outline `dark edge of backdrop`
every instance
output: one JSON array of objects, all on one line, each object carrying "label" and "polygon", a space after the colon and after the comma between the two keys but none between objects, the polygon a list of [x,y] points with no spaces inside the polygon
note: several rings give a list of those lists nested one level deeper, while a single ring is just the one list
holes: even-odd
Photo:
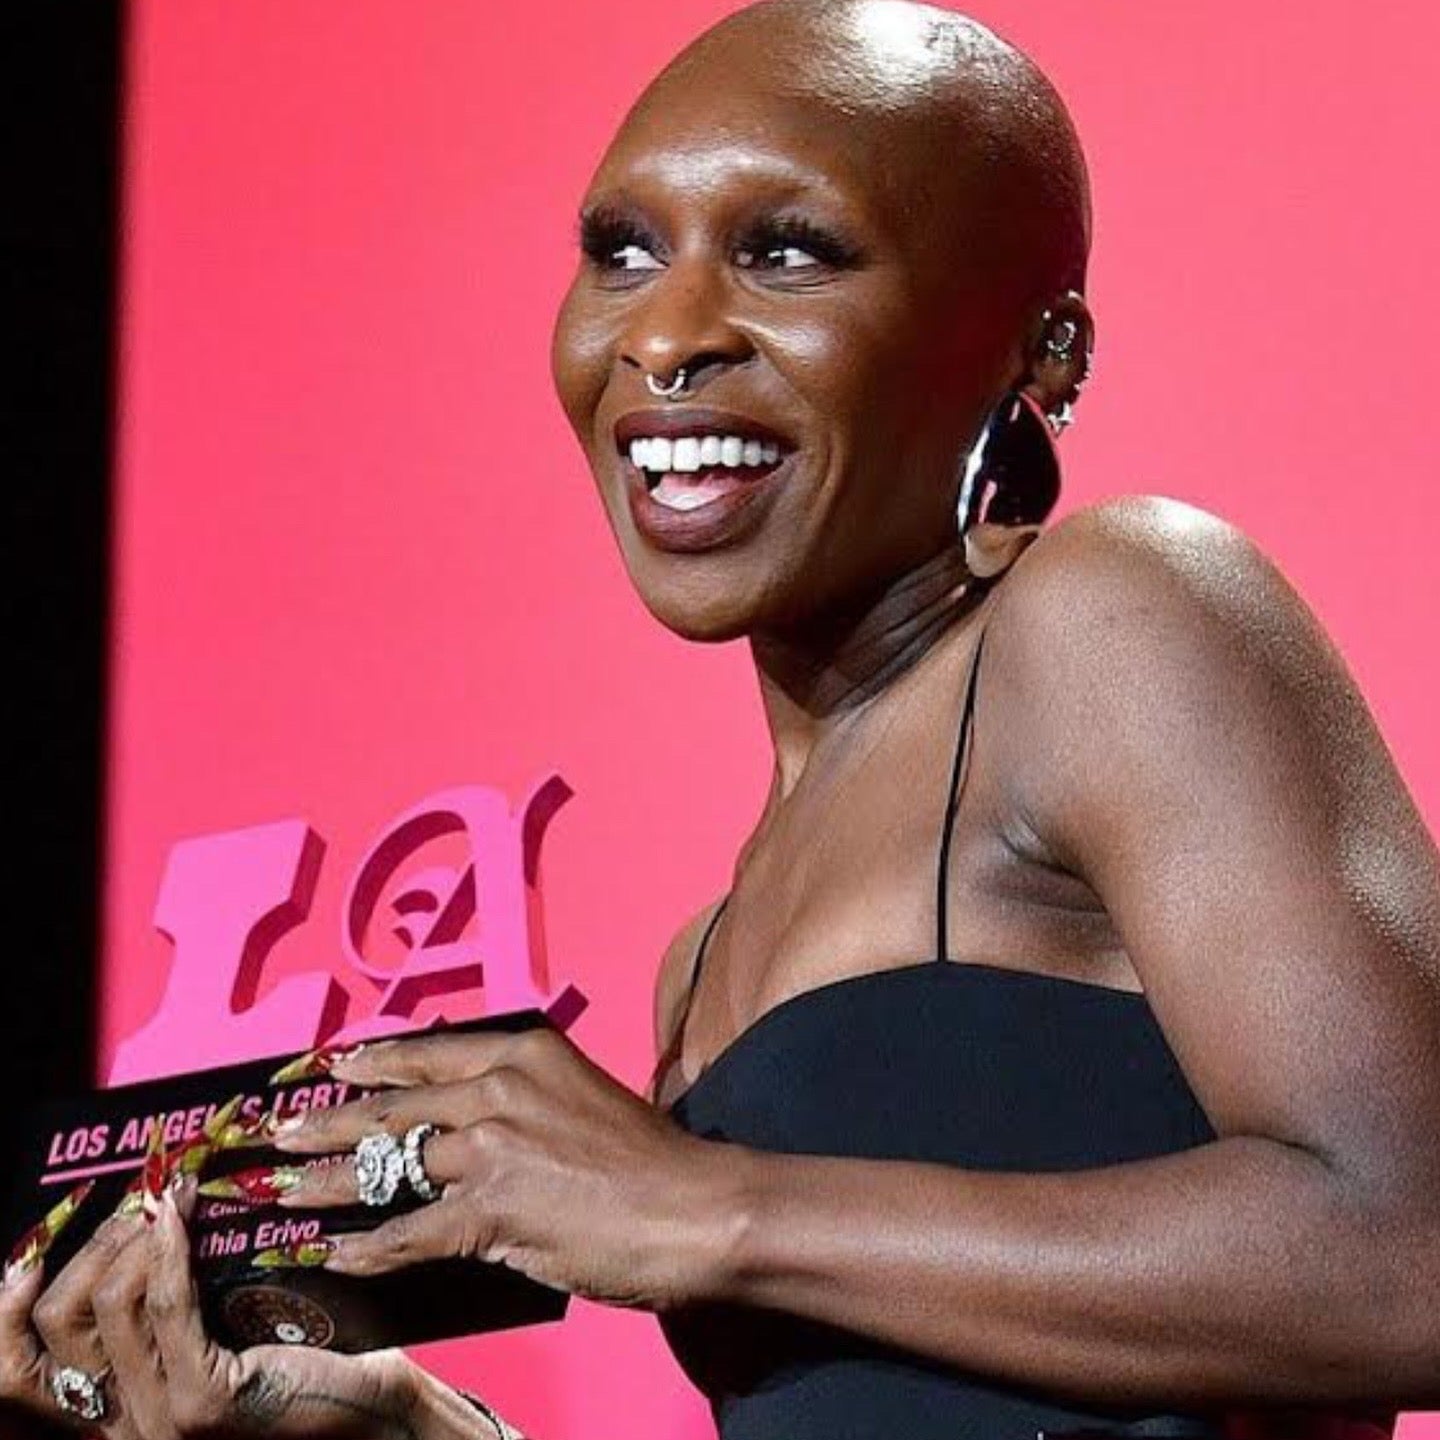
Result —
[{"label": "dark edge of backdrop", "polygon": [[0,1015],[0,1151],[8,1183],[14,1114],[32,1098],[86,1088],[90,1084],[96,1028],[107,667],[121,108],[124,12],[117,0],[7,0],[0,8],[0,271],[9,354],[0,385],[0,436],[4,459],[4,598],[8,728],[5,806],[9,834]]}]

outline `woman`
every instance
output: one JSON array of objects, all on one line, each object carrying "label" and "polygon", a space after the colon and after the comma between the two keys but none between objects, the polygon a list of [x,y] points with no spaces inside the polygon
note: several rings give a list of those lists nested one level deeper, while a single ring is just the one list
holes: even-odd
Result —
[{"label": "woman", "polygon": [[[598,1301],[654,1310],[729,1440],[1058,1435],[1335,1435],[1351,1417],[1440,1404],[1440,1158],[1430,1138],[1440,1120],[1440,871],[1435,850],[1343,665],[1291,588],[1233,527],[1180,503],[1141,497],[1092,508],[1042,531],[1057,483],[1046,423],[1061,429],[1086,377],[1093,324],[1082,296],[1089,229],[1083,167],[1061,104],[1030,64],[977,25],[896,0],[773,0],[722,22],[673,62],[626,119],[584,201],[583,259],[555,332],[555,377],[639,593],[663,624],[692,639],[750,638],[775,749],[774,784],[727,897],[685,925],[664,959],[657,989],[658,1066],[650,1104],[621,1087],[558,1035],[431,1037],[326,1058],[340,1076],[387,1090],[277,1137],[299,1159],[434,1124],[420,1161],[443,1199],[332,1250],[327,1265],[365,1275],[439,1255],[473,1255]],[[114,1220],[47,1289],[37,1266],[10,1276],[0,1299],[5,1396],[43,1415],[56,1366],[104,1377],[107,1434],[490,1435],[505,1428],[398,1357],[218,1351],[202,1333],[188,1290],[182,1220],[173,1196],[154,1227]],[[354,1202],[352,1167],[295,1167],[285,1204]]]}]

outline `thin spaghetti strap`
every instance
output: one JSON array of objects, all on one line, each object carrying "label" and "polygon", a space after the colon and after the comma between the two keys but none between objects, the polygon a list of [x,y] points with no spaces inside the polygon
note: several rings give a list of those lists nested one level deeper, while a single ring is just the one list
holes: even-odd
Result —
[{"label": "thin spaghetti strap", "polygon": [[948,930],[948,875],[954,820],[957,813],[963,776],[968,775],[967,761],[981,654],[985,637],[985,628],[982,624],[970,665],[969,676],[958,731],[947,796],[938,855],[936,888],[937,960],[944,961],[949,959]]},{"label": "thin spaghetti strap", "polygon": [[664,1053],[658,1058],[651,1082],[653,1088],[662,1076],[678,1061],[683,1048],[683,1042],[698,979],[708,945],[720,917],[727,905],[729,898],[728,893],[716,907],[703,932],[696,950],[683,1008]]},{"label": "thin spaghetti strap", "polygon": [[703,932],[697,948],[690,979],[684,1014],[688,1016],[690,1005],[709,943],[718,922],[728,903],[728,893],[716,907]]},{"label": "thin spaghetti strap", "polygon": [[677,1055],[683,1041],[701,970],[711,937],[729,901],[728,893],[716,907],[703,932],[697,947],[685,998],[684,1006],[674,1032],[673,1049]]}]

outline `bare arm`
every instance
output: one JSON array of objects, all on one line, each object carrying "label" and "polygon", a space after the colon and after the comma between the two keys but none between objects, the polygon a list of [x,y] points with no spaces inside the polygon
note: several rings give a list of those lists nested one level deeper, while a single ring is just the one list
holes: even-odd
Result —
[{"label": "bare arm", "polygon": [[739,1195],[723,1222],[739,1233],[707,1297],[763,1305],[832,1322],[928,1356],[1094,1402],[1224,1404],[1381,1402],[1416,1409],[1440,1402],[1440,862],[1374,723],[1334,648],[1279,573],[1231,526],[1179,502],[1135,500],[1084,511],[1039,540],[1007,579],[991,622],[975,744],[1011,783],[1010,801],[1054,860],[1087,880],[1112,916],[1164,1031],[1220,1138],[1191,1152],[1072,1174],[987,1174],[938,1165],[738,1153]]}]

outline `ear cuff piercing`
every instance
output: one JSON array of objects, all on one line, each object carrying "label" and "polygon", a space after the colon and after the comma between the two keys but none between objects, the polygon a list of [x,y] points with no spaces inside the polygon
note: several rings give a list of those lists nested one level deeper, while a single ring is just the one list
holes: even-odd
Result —
[{"label": "ear cuff piercing", "polygon": [[1075,419],[1072,400],[1064,400],[1056,411],[1046,412],[1045,419],[1053,435],[1058,438],[1064,430],[1074,423]]},{"label": "ear cuff piercing", "polygon": [[655,396],[669,400],[679,399],[688,385],[688,376],[686,367],[682,366],[677,369],[669,383],[660,383],[654,374],[649,373],[645,374],[645,382],[648,390]]},{"label": "ear cuff piercing", "polygon": [[[1048,357],[1059,362],[1067,361],[1073,356],[1075,342],[1079,332],[1077,323],[1073,320],[1067,319],[1057,326],[1046,342],[1046,352]],[[1051,317],[1051,312],[1046,312],[1046,324]]]},{"label": "ear cuff piercing", "polygon": [[[1067,318],[1054,327],[1045,342],[1045,356],[1058,363],[1067,363],[1073,358],[1080,331],[1077,321]],[[1074,401],[1078,396],[1079,390],[1090,377],[1090,357],[1087,353],[1083,375],[1076,386],[1076,394],[1062,402],[1057,409],[1045,412],[1045,421],[1054,436],[1058,438],[1074,421]],[[1053,312],[1047,310],[1042,318],[1042,325],[1050,326],[1054,318]]]}]

